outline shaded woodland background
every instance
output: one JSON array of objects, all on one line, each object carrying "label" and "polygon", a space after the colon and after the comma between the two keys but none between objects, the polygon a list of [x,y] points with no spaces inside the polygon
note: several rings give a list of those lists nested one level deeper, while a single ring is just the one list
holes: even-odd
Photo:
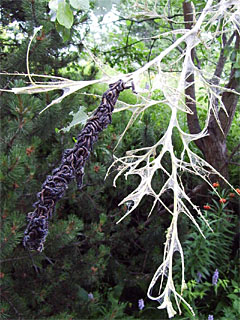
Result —
[{"label": "shaded woodland background", "polygon": [[[88,113],[99,105],[101,94],[107,89],[107,85],[97,84],[82,91],[92,94],[87,96],[80,91],[66,98],[39,116],[40,111],[61,92],[54,92],[29,95],[15,95],[0,91],[1,105],[1,267],[0,275],[1,291],[0,315],[4,319],[167,319],[166,310],[156,310],[156,304],[146,298],[146,292],[153,273],[162,260],[165,234],[171,218],[160,204],[148,220],[147,217],[152,200],[146,197],[132,215],[116,226],[116,222],[127,210],[126,205],[119,208],[118,204],[133,188],[138,179],[132,178],[125,181],[121,176],[115,189],[112,185],[114,173],[104,181],[105,174],[113,159],[113,150],[130,117],[129,111],[114,114],[112,124],[101,135],[86,166],[82,192],[77,191],[75,183],[71,184],[63,199],[58,203],[43,253],[29,253],[23,248],[22,239],[28,213],[45,178],[59,163],[64,150],[72,147],[81,127],[74,127],[68,132],[60,131],[72,121],[71,111],[77,112],[82,105]],[[175,22],[167,23],[156,18],[126,19],[133,2],[127,1],[110,3],[101,11],[94,1],[90,3],[91,11],[77,11],[72,28],[67,30],[51,21],[47,1],[9,1],[1,0],[2,32],[0,36],[1,48],[1,69],[8,74],[1,77],[1,88],[8,89],[27,85],[28,78],[16,76],[15,72],[26,73],[26,54],[28,43],[35,27],[44,26],[32,45],[30,53],[30,67],[32,73],[60,76],[75,80],[90,80],[100,77],[101,71],[88,54],[83,45],[83,41],[87,42],[93,54],[118,71],[131,72],[155,57],[174,40],[170,36],[160,40],[151,38],[160,30],[170,30],[177,27],[191,28],[191,22],[186,21],[190,14],[180,1],[171,1],[171,12],[167,12]],[[178,228],[185,254],[187,289],[183,294],[194,309],[198,319],[207,319],[208,315],[214,315],[214,319],[236,319],[239,314],[239,205],[237,195],[223,185],[215,185],[224,201],[219,201],[212,191],[205,192],[201,186],[201,180],[184,173],[181,180],[196,204],[202,207],[215,232],[213,233],[200,221],[206,241],[183,215]],[[227,138],[223,142],[213,119],[211,123],[213,132],[207,140],[199,142],[191,147],[225,175],[235,188],[239,188],[239,122],[240,118],[239,101],[228,92],[225,105],[233,108],[231,122],[226,124]],[[197,65],[207,64],[216,76],[224,79],[227,87],[239,90],[240,68],[239,34],[232,29],[232,37],[219,39],[219,48],[211,48],[212,61],[208,60],[209,50],[203,48],[194,59]],[[146,111],[127,132],[115,154],[122,155],[128,150],[149,146],[156,142],[166,130],[170,116],[170,110],[161,106],[154,106],[151,111]],[[96,40],[92,33],[92,9],[98,17],[102,37]],[[192,130],[191,120],[182,115],[180,119],[184,131]],[[131,103],[136,103],[136,99],[130,92],[124,92],[119,99]],[[198,113],[198,126],[203,126],[207,108],[202,108]],[[180,72],[171,68],[171,61],[175,59],[174,55],[165,59],[166,72]],[[106,22],[103,18],[111,10],[117,18],[115,23]],[[163,175],[160,171],[153,182],[158,190],[163,182]],[[192,319],[188,309],[183,307],[183,314],[174,319]],[[196,100],[207,106],[207,97],[198,93]],[[182,153],[177,134],[174,138],[176,153]],[[204,7],[205,1],[193,1],[198,12]],[[171,206],[172,196],[170,192],[164,196],[166,205]],[[216,284],[212,284],[212,277],[217,268],[220,275]],[[181,265],[175,267],[176,280],[181,277]],[[145,307],[140,311],[137,302],[144,298]],[[156,10],[163,12],[167,2],[163,1]],[[165,166],[170,166],[169,159],[165,158]],[[193,94],[189,86],[189,97]]]}]

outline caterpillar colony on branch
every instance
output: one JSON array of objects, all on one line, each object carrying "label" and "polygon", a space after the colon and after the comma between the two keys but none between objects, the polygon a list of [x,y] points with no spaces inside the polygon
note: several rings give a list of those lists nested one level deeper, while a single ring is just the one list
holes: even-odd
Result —
[{"label": "caterpillar colony on branch", "polygon": [[77,141],[72,149],[66,149],[63,154],[60,166],[52,171],[52,175],[48,175],[45,181],[42,185],[41,191],[37,193],[37,200],[33,205],[34,211],[28,213],[27,220],[28,224],[24,234],[23,245],[30,250],[36,250],[40,252],[43,250],[45,241],[48,233],[48,220],[52,217],[57,201],[63,197],[65,191],[68,187],[68,184],[74,179],[76,179],[78,189],[81,189],[83,180],[85,162],[89,157],[93,147],[93,144],[97,141],[99,133],[111,123],[113,110],[121,91],[131,88],[135,94],[134,84],[128,85],[122,80],[118,80],[117,82],[109,85],[109,89],[103,94],[101,103],[81,131],[77,138]]}]

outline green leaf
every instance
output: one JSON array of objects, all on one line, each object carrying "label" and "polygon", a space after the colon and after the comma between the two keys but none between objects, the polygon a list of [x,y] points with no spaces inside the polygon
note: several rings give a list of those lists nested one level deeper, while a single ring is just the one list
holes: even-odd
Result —
[{"label": "green leaf", "polygon": [[233,293],[229,294],[228,293],[227,297],[232,300],[238,299],[238,296],[235,294],[231,294]]},{"label": "green leaf", "polygon": [[240,60],[238,60],[234,63],[233,67],[234,65],[234,68],[239,69],[240,69]]},{"label": "green leaf", "polygon": [[86,107],[80,106],[78,111],[75,114],[72,110],[69,114],[73,116],[73,118],[70,124],[66,127],[61,129],[60,131],[67,132],[74,126],[81,124],[84,125],[86,122],[88,118],[87,114],[84,112],[85,108]]},{"label": "green leaf", "polygon": [[64,28],[63,29],[62,33],[60,33],[63,39],[63,42],[65,42],[70,39],[70,29]]},{"label": "green leaf", "polygon": [[100,223],[103,224],[107,221],[107,216],[103,213],[101,213],[100,218]]},{"label": "green leaf", "polygon": [[239,305],[240,300],[238,299],[239,300],[234,300],[233,304],[233,308],[238,312],[240,311],[240,303]]},{"label": "green leaf", "polygon": [[63,40],[63,42],[65,42],[70,39],[70,29],[68,29],[62,25],[59,24],[57,20],[55,24],[56,28],[56,29],[62,38]]},{"label": "green leaf", "polygon": [[240,69],[237,69],[235,72],[235,78],[240,78]]},{"label": "green leaf", "polygon": [[89,10],[90,6],[89,4],[89,0],[70,0],[70,4],[74,9],[81,10],[87,10],[85,11]]},{"label": "green leaf", "polygon": [[234,50],[231,54],[230,57],[230,59],[233,63],[235,61],[236,57],[236,51]]},{"label": "green leaf", "polygon": [[123,285],[121,284],[116,285],[113,289],[113,295],[115,299],[119,299],[121,295],[123,290]]},{"label": "green leaf", "polygon": [[84,289],[80,287],[79,286],[78,292],[79,293],[77,293],[80,300],[84,301],[88,301],[89,297],[88,299],[88,292]]},{"label": "green leaf", "polygon": [[48,4],[49,8],[52,10],[57,11],[58,7],[58,1],[56,0],[50,0]]},{"label": "green leaf", "polygon": [[58,6],[57,15],[57,20],[59,23],[60,24],[64,26],[65,28],[70,29],[73,23],[73,14],[69,4],[65,2],[60,2]]},{"label": "green leaf", "polygon": [[233,287],[236,288],[238,288],[238,283],[234,280],[231,281]]}]

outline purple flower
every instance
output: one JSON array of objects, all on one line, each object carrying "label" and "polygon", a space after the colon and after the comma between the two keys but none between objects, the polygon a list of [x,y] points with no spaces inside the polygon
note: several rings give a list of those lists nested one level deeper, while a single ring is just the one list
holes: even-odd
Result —
[{"label": "purple flower", "polygon": [[212,284],[215,285],[217,284],[219,276],[219,272],[218,269],[216,269],[213,275],[212,280]]},{"label": "purple flower", "polygon": [[214,319],[213,315],[209,315],[208,318],[208,320],[214,320]]},{"label": "purple flower", "polygon": [[200,283],[202,278],[202,275],[198,270],[197,275],[197,282]]},{"label": "purple flower", "polygon": [[92,293],[90,292],[88,295],[89,300],[94,300],[94,297]]},{"label": "purple flower", "polygon": [[143,299],[139,299],[138,302],[138,306],[139,310],[141,310],[145,307],[144,302],[144,300]]}]

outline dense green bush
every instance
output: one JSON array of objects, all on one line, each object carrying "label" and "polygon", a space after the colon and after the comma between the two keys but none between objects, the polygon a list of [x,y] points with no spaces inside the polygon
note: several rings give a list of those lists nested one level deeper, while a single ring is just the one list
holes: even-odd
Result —
[{"label": "dense green bush", "polygon": [[[152,199],[146,197],[132,214],[120,223],[115,224],[128,209],[127,205],[119,207],[119,203],[136,185],[138,178],[124,180],[121,176],[117,183],[118,189],[112,186],[115,170],[104,180],[107,169],[113,160],[113,154],[122,155],[127,151],[152,145],[164,134],[170,118],[171,110],[163,105],[158,105],[143,113],[128,131],[115,152],[115,147],[131,115],[129,111],[113,114],[113,123],[101,135],[86,166],[83,189],[77,192],[75,182],[71,185],[57,206],[49,227],[49,233],[43,253],[28,252],[23,248],[22,241],[26,223],[26,214],[30,211],[45,178],[60,163],[63,150],[72,147],[82,126],[76,126],[66,133],[60,129],[68,126],[72,119],[71,111],[76,112],[83,106],[88,113],[99,105],[101,95],[108,88],[101,84],[84,89],[89,95],[79,92],[70,96],[40,115],[40,111],[51,101],[59,96],[60,92],[29,95],[15,95],[1,92],[1,170],[0,174],[1,188],[1,265],[0,278],[1,292],[0,313],[2,319],[167,319],[167,311],[157,310],[155,303],[147,299],[146,292],[154,271],[162,260],[165,235],[171,218],[159,204],[148,219],[147,217]],[[183,243],[185,256],[186,288],[182,294],[194,308],[198,319],[205,320],[210,315],[219,320],[236,319],[239,314],[239,201],[236,194],[217,187],[222,199],[227,199],[221,202],[212,192],[196,196],[195,203],[202,208],[214,232],[212,232],[198,219],[206,239],[202,237],[185,216],[180,218],[179,235]],[[0,41],[8,41],[9,45],[1,54],[3,69],[9,72],[25,72],[26,48],[34,27],[40,23],[44,26],[31,52],[31,72],[64,76],[76,80],[88,80],[99,77],[99,69],[93,62],[83,66],[78,64],[79,54],[85,60],[82,43],[76,36],[80,22],[87,18],[84,13],[79,14],[64,44],[49,18],[46,0],[34,8],[36,2],[23,0],[17,7],[15,1],[2,1],[5,9],[3,16],[4,25],[15,21],[26,38],[18,40],[18,29],[11,25],[9,34],[5,31]],[[151,44],[139,42],[127,56],[127,50],[106,53],[106,62],[122,71],[133,71],[132,59],[140,66],[147,61]],[[237,111],[228,138],[228,148],[230,153],[234,151],[239,139],[239,111]],[[17,80],[15,75],[7,75],[1,78],[1,87],[7,88],[25,86],[28,80]],[[233,163],[240,158],[236,151],[230,165],[230,182],[238,188],[239,168]],[[184,173],[181,178],[187,191],[191,191],[201,180]],[[126,44],[128,29],[124,35],[108,33],[108,41],[115,41],[117,46]],[[164,182],[164,173],[158,172],[153,179],[154,188],[158,191]],[[119,99],[133,104],[137,99],[129,92],[124,92]],[[176,131],[173,138],[176,153],[181,155],[182,147]],[[175,319],[191,319],[192,315],[183,304],[181,315]],[[172,205],[172,192],[163,195],[166,206]],[[174,270],[174,277],[179,280],[182,267],[177,263]],[[153,30],[153,25],[162,23],[159,18],[156,22],[144,23],[149,32]],[[182,128],[187,131],[186,116],[178,116]],[[158,40],[152,48],[152,57],[159,53]],[[207,112],[204,108],[200,111],[200,121],[202,126]],[[164,160],[164,166],[168,171],[171,165],[167,156]],[[154,99],[163,99],[156,89]],[[135,42],[134,36],[129,35],[129,43]],[[202,155],[196,146],[191,145],[195,152]],[[130,28],[131,21],[126,21],[126,26]],[[73,45],[80,51],[71,51]],[[207,98],[198,96],[199,102]],[[219,276],[216,282],[216,269]],[[9,38],[12,31],[14,39]],[[214,285],[212,278],[215,273]]]}]

